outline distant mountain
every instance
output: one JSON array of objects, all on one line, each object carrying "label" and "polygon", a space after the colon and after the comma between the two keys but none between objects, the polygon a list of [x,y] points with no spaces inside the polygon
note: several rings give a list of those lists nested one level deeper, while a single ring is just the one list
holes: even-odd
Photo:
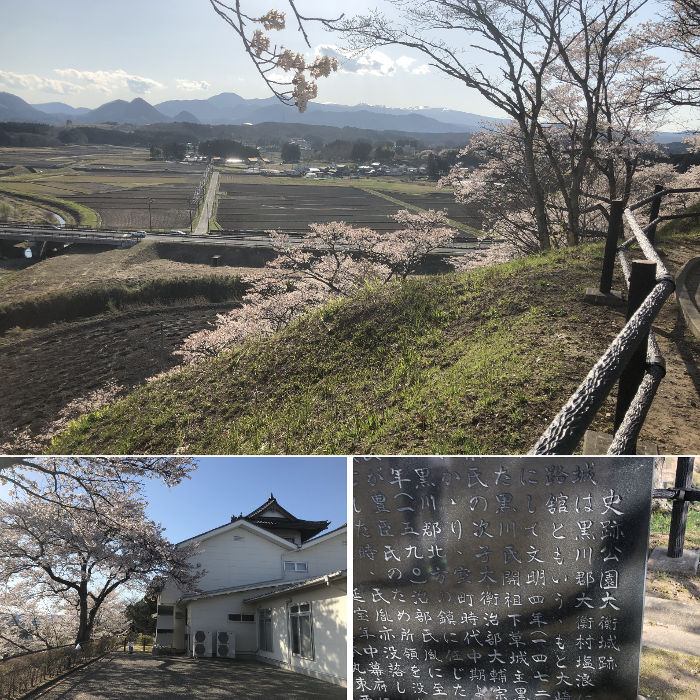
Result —
[{"label": "distant mountain", "polygon": [[682,132],[656,132],[654,135],[656,142],[662,144],[679,143],[689,137],[694,135],[695,131],[684,131]]},{"label": "distant mountain", "polygon": [[[229,91],[206,99],[169,100],[153,106],[140,97],[131,101],[115,100],[92,110],[77,108],[58,102],[31,105],[15,95],[0,92],[0,121],[23,121],[62,125],[69,119],[76,124],[96,124],[110,122],[140,126],[152,124],[175,122],[209,125],[230,125],[276,123],[283,125],[302,125],[362,130],[461,135],[479,130],[486,124],[508,121],[450,109],[416,107],[412,108],[398,108],[360,104],[351,106],[310,102],[304,114],[280,103],[275,97],[247,99]],[[657,132],[655,136],[658,142],[663,144],[680,142],[689,133]]]},{"label": "distant mountain", "polygon": [[123,100],[116,100],[105,104],[80,116],[80,122],[86,124],[95,124],[111,122],[143,125],[171,121],[168,117],[141,98],[136,98],[130,102]]},{"label": "distant mountain", "polygon": [[201,123],[216,124],[230,124],[276,122],[381,130],[418,131],[424,133],[437,133],[474,131],[483,120],[495,121],[481,116],[454,110],[426,109],[416,110],[359,105],[351,106],[332,104],[309,103],[307,110],[303,114],[282,104],[274,97],[259,99],[245,99],[234,93],[224,93],[204,100],[171,100],[155,105],[159,111],[174,119],[181,111],[185,110],[196,116]]},{"label": "distant mountain", "polygon": [[78,116],[92,111],[88,108],[80,107],[76,108],[61,102],[50,102],[48,103],[32,104],[33,107],[47,114],[58,114],[62,116]]},{"label": "distant mountain", "polygon": [[0,92],[0,121],[36,122],[45,123],[55,123],[54,119],[49,118],[47,114],[33,107],[28,103],[22,99],[10,93],[4,92]]},{"label": "distant mountain", "polygon": [[193,114],[187,110],[183,110],[174,116],[173,119],[174,122],[180,122],[197,124],[200,123],[199,119]]}]

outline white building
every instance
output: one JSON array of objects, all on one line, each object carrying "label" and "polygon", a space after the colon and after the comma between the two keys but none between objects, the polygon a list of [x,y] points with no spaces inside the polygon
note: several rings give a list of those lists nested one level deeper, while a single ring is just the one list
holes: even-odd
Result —
[{"label": "white building", "polygon": [[297,518],[279,504],[271,493],[270,499],[248,515],[233,516],[229,523],[186,540],[179,545],[197,545],[192,564],[205,571],[196,592],[180,590],[174,582],[167,582],[159,596],[156,641],[159,645],[171,646],[192,656],[254,658],[345,686],[346,681],[347,617],[347,529],[345,525],[324,534],[329,521],[308,521]]}]

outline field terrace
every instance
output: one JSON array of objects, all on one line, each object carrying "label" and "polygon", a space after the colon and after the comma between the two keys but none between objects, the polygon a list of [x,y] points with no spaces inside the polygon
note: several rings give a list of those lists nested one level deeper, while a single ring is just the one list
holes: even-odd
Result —
[{"label": "field terrace", "polygon": [[311,223],[327,223],[333,221],[343,221],[357,227],[367,227],[377,231],[395,230],[401,226],[390,218],[400,209],[413,208],[447,209],[449,217],[460,223],[473,224],[461,205],[455,203],[453,194],[447,192],[431,194],[383,193],[356,186],[337,183],[311,184],[283,184],[270,180],[265,183],[225,182],[220,185],[220,194],[217,213],[217,223],[225,230],[241,230],[262,231],[274,229],[295,232],[307,232]]}]

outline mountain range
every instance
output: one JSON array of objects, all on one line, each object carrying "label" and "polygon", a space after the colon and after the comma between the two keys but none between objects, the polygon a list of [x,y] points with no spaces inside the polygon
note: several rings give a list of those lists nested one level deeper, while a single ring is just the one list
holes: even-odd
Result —
[{"label": "mountain range", "polygon": [[152,105],[142,98],[136,98],[131,101],[117,100],[106,103],[95,109],[77,108],[61,102],[52,102],[31,105],[17,96],[6,92],[0,92],[0,121],[24,121],[62,125],[69,119],[75,124],[97,124],[110,122],[140,126],[156,123],[185,122],[208,124],[235,124],[275,122],[381,130],[391,130],[427,133],[461,133],[475,131],[484,122],[499,121],[471,113],[435,108],[400,109],[362,104],[353,106],[335,104],[309,103],[306,112],[301,113],[280,103],[276,98],[246,99],[234,93],[224,93],[205,99],[171,100]]},{"label": "mountain range", "polygon": [[[462,134],[479,130],[485,124],[506,121],[457,110],[434,108],[395,108],[362,104],[351,106],[310,102],[304,114],[280,103],[275,97],[252,99],[246,99],[234,93],[222,93],[206,99],[171,100],[152,105],[142,98],[136,98],[131,101],[117,100],[106,103],[95,109],[77,108],[61,102],[51,102],[31,105],[19,97],[8,92],[0,92],[0,122],[12,121],[45,123],[57,126],[64,125],[69,119],[74,125],[112,123],[142,126],[150,124],[174,122],[215,125],[234,125],[267,123],[296,124],[432,134]],[[679,142],[693,132],[656,132],[656,138],[659,143]]]}]

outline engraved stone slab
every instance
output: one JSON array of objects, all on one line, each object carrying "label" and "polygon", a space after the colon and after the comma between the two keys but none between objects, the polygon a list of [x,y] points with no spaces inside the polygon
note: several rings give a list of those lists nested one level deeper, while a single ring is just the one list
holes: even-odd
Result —
[{"label": "engraved stone slab", "polygon": [[391,457],[354,459],[354,667],[353,676],[354,698],[365,700],[404,698],[471,698],[479,700],[629,700],[637,697],[653,469],[652,458],[504,457]]}]

